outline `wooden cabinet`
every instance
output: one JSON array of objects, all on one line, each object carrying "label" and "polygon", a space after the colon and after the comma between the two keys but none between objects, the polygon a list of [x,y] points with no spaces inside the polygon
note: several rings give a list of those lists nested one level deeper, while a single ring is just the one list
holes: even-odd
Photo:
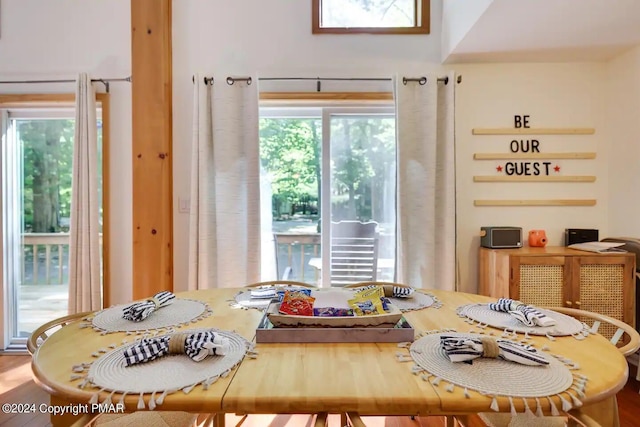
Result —
[{"label": "wooden cabinet", "polygon": [[612,253],[600,254],[574,250],[564,247],[526,248],[516,249],[496,249],[480,248],[479,257],[479,293],[483,295],[516,299],[529,304],[548,307],[561,306],[576,308],[601,313],[635,326],[635,254],[627,253]]}]

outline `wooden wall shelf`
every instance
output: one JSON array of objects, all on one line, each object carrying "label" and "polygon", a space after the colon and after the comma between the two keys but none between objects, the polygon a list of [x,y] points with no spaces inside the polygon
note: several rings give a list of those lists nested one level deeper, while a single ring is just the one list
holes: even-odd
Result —
[{"label": "wooden wall shelf", "polygon": [[566,153],[475,153],[473,158],[476,160],[509,160],[532,159],[596,159],[596,152],[568,152]]},{"label": "wooden wall shelf", "polygon": [[472,128],[472,135],[588,135],[596,133],[594,128]]},{"label": "wooden wall shelf", "polygon": [[549,199],[547,200],[474,200],[474,206],[518,206],[596,206],[596,199]]},{"label": "wooden wall shelf", "polygon": [[597,177],[593,176],[522,176],[493,176],[473,176],[473,182],[595,182]]}]

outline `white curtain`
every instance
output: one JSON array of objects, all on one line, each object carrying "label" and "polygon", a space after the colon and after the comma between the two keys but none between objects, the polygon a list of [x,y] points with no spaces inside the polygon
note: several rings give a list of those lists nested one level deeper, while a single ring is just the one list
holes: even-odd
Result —
[{"label": "white curtain", "polygon": [[70,229],[69,313],[74,313],[101,309],[101,268],[99,236],[99,227],[97,175],[98,166],[97,149],[97,129],[95,93],[90,79],[85,72],[78,76],[76,89],[75,122]]},{"label": "white curtain", "polygon": [[454,155],[454,73],[448,76],[448,83],[438,82],[438,75],[427,74],[427,81],[424,85],[410,81],[403,83],[402,77],[396,79],[396,101],[398,158],[397,237],[398,281],[416,287],[456,290],[455,182]]},{"label": "white curtain", "polygon": [[196,76],[194,86],[190,232],[189,237],[189,290],[219,287],[236,287],[260,281],[261,245],[260,210],[260,179],[258,122],[259,116],[257,79],[253,77],[250,84],[238,80],[231,86],[223,79],[216,79],[215,84],[205,84],[202,77]]}]

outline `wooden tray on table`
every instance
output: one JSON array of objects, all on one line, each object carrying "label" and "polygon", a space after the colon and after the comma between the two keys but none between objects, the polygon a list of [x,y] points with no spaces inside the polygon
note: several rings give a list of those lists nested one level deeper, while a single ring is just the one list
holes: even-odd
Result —
[{"label": "wooden tray on table", "polygon": [[415,332],[411,325],[402,317],[402,313],[396,307],[390,306],[390,312],[380,315],[339,317],[298,316],[278,314],[279,302],[273,302],[266,311],[256,331],[256,343],[323,343],[356,342],[413,342]]},{"label": "wooden tray on table", "polygon": [[331,317],[289,315],[279,313],[279,309],[280,303],[276,302],[269,305],[266,311],[266,315],[275,327],[321,327],[319,328],[336,327],[342,328],[357,327],[363,328],[372,327],[392,327],[402,318],[402,312],[392,304],[389,304],[389,311],[382,314],[375,315],[357,316]]}]

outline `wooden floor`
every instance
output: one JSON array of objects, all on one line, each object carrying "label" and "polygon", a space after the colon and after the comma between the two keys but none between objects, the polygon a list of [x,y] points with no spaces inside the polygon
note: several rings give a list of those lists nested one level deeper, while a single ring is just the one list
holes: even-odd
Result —
[{"label": "wooden floor", "polygon": [[[30,356],[0,356],[0,405],[7,403],[33,403],[37,405],[49,402],[47,393],[35,384],[32,379],[30,364]],[[621,427],[640,427],[640,383],[635,380],[635,367],[631,365],[630,379],[626,386],[618,395],[618,400],[621,423]],[[242,424],[243,427],[312,427],[310,417],[297,415],[264,415],[248,417]],[[408,417],[365,417],[364,421],[368,427],[438,427],[443,426],[443,417],[422,417],[412,420]],[[33,414],[19,415],[5,414],[0,408],[0,426],[7,427],[45,427],[50,425],[48,416],[44,414]],[[242,418],[231,415],[227,415],[227,426],[235,426]],[[340,421],[339,416],[330,415],[329,427],[339,427]],[[480,427],[484,425],[476,418],[468,427]]]}]

